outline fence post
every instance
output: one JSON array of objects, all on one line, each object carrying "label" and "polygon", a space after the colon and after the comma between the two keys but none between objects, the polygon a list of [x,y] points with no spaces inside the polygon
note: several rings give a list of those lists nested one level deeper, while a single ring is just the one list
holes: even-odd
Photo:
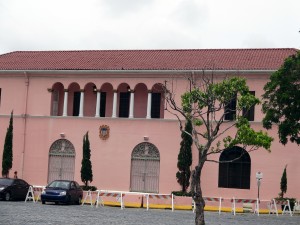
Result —
[{"label": "fence post", "polygon": [[255,205],[254,215],[256,212],[259,217],[259,201],[261,201],[257,198]]},{"label": "fence post", "polygon": [[92,203],[92,197],[91,190],[88,190],[86,195],[83,201],[82,200],[82,205],[84,205],[87,199],[88,198],[89,198],[91,207],[93,206]]},{"label": "fence post", "polygon": [[233,197],[231,201],[232,201],[232,208],[231,212],[233,212],[234,216],[236,215],[236,211],[235,198]]},{"label": "fence post", "polygon": [[172,202],[172,213],[174,210],[174,196],[175,195],[171,194]]},{"label": "fence post", "polygon": [[29,187],[25,200],[26,203],[27,201],[28,200],[33,200],[31,201],[35,202],[34,195],[33,186],[29,186]]},{"label": "fence post", "polygon": [[220,197],[219,200],[219,216],[221,213],[221,207],[222,197]]},{"label": "fence post", "polygon": [[286,213],[286,208],[288,208],[290,216],[292,216],[292,213],[290,205],[290,201],[288,200],[287,199],[285,203],[284,201],[284,208],[282,212],[282,214]]},{"label": "fence post", "polygon": [[147,196],[147,212],[149,209],[149,194],[145,195]]}]

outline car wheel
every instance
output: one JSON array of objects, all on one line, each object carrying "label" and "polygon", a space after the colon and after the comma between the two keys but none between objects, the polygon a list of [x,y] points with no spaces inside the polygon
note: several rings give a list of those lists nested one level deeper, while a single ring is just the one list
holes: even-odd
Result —
[{"label": "car wheel", "polygon": [[42,200],[42,204],[45,204],[45,201]]},{"label": "car wheel", "polygon": [[10,192],[6,192],[5,195],[5,200],[8,201],[12,200]]},{"label": "car wheel", "polygon": [[80,205],[82,201],[82,196],[79,196],[78,199],[77,204]]}]

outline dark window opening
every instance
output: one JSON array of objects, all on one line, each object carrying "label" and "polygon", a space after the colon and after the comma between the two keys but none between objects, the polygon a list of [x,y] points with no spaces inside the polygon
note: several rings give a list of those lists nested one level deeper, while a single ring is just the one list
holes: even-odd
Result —
[{"label": "dark window opening", "polygon": [[1,97],[2,89],[0,87],[0,107],[1,105]]},{"label": "dark window opening", "polygon": [[237,96],[235,95],[231,100],[225,107],[225,115],[224,119],[227,120],[235,120],[236,118],[236,108],[237,100]]},{"label": "dark window opening", "polygon": [[160,114],[161,98],[161,93],[152,93],[152,96],[151,101],[152,99],[151,106],[151,118],[160,118]]},{"label": "dark window opening", "polygon": [[129,110],[130,96],[130,92],[120,92],[120,96],[119,109],[119,117],[128,118],[129,114]]},{"label": "dark window opening", "polygon": [[[254,117],[255,107],[254,105],[252,106],[248,109],[249,110],[243,109],[243,117],[247,118],[249,122],[250,121],[254,121]],[[251,93],[254,97],[255,95],[255,91],[250,91],[250,95]]]},{"label": "dark window opening", "polygon": [[[251,162],[249,154],[242,148],[236,146],[229,149],[224,150],[220,156],[219,173],[219,179],[218,186],[224,188],[250,189]],[[233,160],[235,161],[224,163],[220,163],[223,161],[230,161]]]},{"label": "dark window opening", "polygon": [[52,95],[52,114],[50,115],[54,116],[58,116],[59,99],[59,91],[57,90],[53,90]]},{"label": "dark window opening", "polygon": [[106,105],[106,94],[108,93],[104,92],[101,92],[100,103],[100,117],[105,117]]},{"label": "dark window opening", "polygon": [[79,92],[74,92],[73,107],[73,116],[79,116],[80,104],[80,99],[81,93]]}]

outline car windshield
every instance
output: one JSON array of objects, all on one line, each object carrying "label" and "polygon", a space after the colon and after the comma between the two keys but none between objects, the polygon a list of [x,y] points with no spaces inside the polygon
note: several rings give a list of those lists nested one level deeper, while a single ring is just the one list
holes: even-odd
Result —
[{"label": "car windshield", "polygon": [[48,185],[48,187],[57,188],[61,188],[68,189],[69,187],[70,182],[66,181],[54,181]]},{"label": "car windshield", "polygon": [[7,186],[12,184],[14,182],[12,181],[14,180],[10,179],[1,178],[0,181],[0,185],[4,185]]}]

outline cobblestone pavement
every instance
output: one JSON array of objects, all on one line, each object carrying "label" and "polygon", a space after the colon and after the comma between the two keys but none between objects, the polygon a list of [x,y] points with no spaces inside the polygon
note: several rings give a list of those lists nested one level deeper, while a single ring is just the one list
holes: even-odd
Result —
[{"label": "cobblestone pavement", "polygon": [[[127,208],[122,210],[117,207],[91,207],[90,205],[78,206],[59,205],[49,204],[43,205],[40,203],[26,202],[10,202],[0,201],[0,224],[7,225],[80,225],[84,224],[89,225],[97,224],[106,225],[154,225],[194,225],[194,214],[190,211],[185,211],[177,210],[173,212],[170,210],[161,210],[151,209],[147,212],[145,209]],[[288,215],[281,215],[277,218],[276,215],[261,215],[259,216],[251,214],[238,214],[234,216],[229,213],[223,213],[219,215],[213,212],[205,212],[206,225],[293,225],[300,225],[300,216],[296,215],[292,217]]]}]

